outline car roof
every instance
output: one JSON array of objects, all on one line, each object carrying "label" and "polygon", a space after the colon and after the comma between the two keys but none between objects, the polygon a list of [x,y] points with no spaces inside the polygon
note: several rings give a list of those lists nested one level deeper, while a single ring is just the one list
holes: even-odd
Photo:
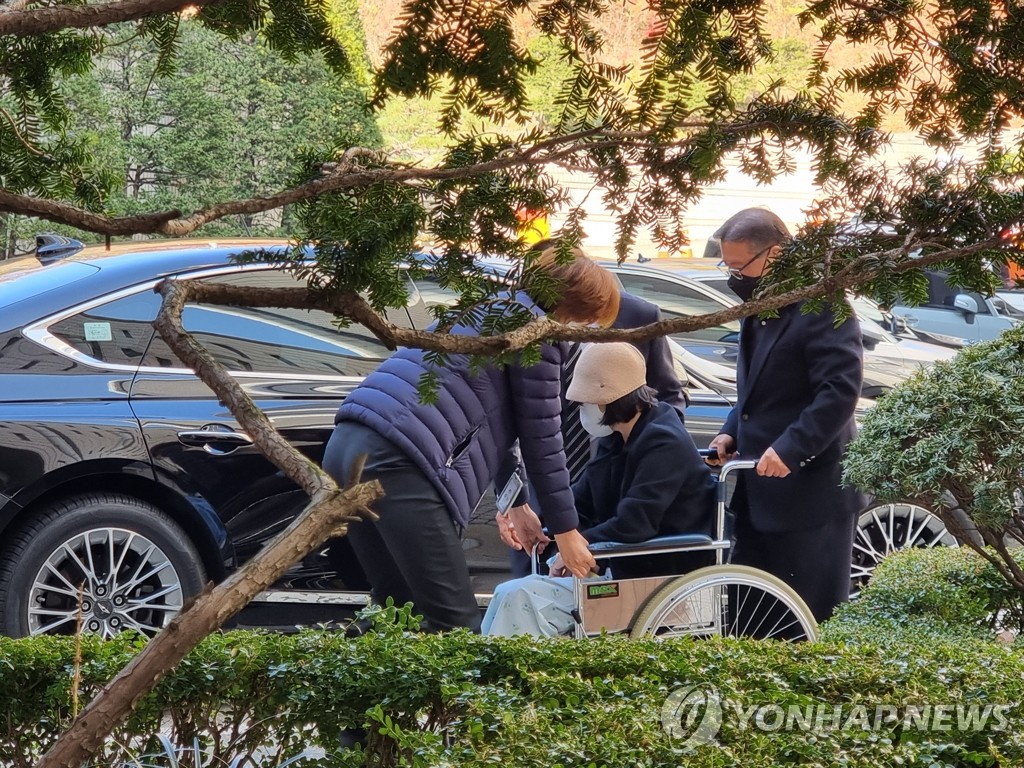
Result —
[{"label": "car roof", "polygon": [[290,243],[283,239],[234,239],[214,240],[197,238],[185,240],[132,241],[114,244],[108,249],[104,246],[87,247],[66,257],[43,264],[33,257],[24,257],[0,264],[0,303],[6,328],[16,327],[33,319],[59,311],[93,297],[173,274],[230,264],[230,257],[247,250],[284,250]]}]

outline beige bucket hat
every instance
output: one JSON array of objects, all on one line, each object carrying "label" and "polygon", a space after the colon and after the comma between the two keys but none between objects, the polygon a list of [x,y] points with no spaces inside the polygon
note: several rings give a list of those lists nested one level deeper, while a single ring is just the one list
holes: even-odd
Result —
[{"label": "beige bucket hat", "polygon": [[642,355],[632,344],[620,342],[586,344],[582,350],[576,364],[571,382],[566,392],[567,399],[577,402],[606,405],[646,384],[646,364]]}]

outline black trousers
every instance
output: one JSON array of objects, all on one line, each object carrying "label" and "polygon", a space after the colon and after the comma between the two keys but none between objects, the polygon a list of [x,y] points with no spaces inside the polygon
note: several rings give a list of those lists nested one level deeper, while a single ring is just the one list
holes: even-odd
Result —
[{"label": "black trousers", "polygon": [[447,506],[434,486],[402,451],[373,430],[355,422],[341,422],[336,426],[325,452],[323,467],[340,485],[346,483],[359,455],[367,455],[362,480],[379,480],[386,494],[372,506],[380,518],[376,523],[363,522],[350,525],[348,539],[369,580],[374,601],[382,604],[390,596],[398,606],[412,601],[417,612],[422,614],[428,630],[433,632],[462,626],[478,633],[482,617],[473,592],[459,533]]},{"label": "black trousers", "polygon": [[730,560],[734,564],[745,565],[762,569],[780,578],[795,590],[805,601],[819,623],[828,619],[838,605],[849,598],[852,552],[857,518],[845,516],[812,529],[778,532],[761,532],[752,527],[746,512],[738,512],[735,521],[735,542]]}]

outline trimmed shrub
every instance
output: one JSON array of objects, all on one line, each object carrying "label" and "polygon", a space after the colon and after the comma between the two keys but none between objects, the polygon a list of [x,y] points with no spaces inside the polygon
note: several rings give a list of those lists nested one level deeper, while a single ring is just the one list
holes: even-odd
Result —
[{"label": "trimmed shrub", "polygon": [[835,616],[822,627],[822,640],[852,643],[893,643],[914,644],[965,640],[994,641],[998,629],[1008,629],[1019,633],[1022,628],[1021,595],[1001,575],[994,566],[972,550],[964,548],[937,547],[932,549],[913,549],[896,551],[883,559],[867,586],[854,601],[840,606]]},{"label": "trimmed shrub", "polygon": [[[1024,701],[1024,656],[998,645],[940,643],[929,647],[717,641],[630,642],[621,637],[574,640],[489,639],[458,632],[429,636],[386,627],[356,640],[317,630],[291,635],[237,632],[211,636],[139,705],[94,765],[165,764],[138,756],[164,752],[156,734],[183,746],[199,740],[211,766],[254,755],[253,764],[273,766],[311,746],[323,749],[323,758],[307,757],[298,764],[331,766],[384,765],[544,768],[563,766],[680,766],[694,767],[803,765],[836,766],[999,766],[1024,764],[1024,717],[1017,702]],[[0,755],[5,766],[31,766],[70,717],[72,680],[75,676],[74,641],[45,637],[22,640],[0,639]],[[80,673],[82,698],[90,697],[138,650],[138,640],[121,637],[108,642],[84,638]],[[339,748],[341,731],[364,724],[370,733],[365,750]],[[696,722],[711,732],[706,744],[686,740]],[[720,720],[705,719],[714,702],[721,712]],[[967,710],[985,718],[964,725]]]},{"label": "trimmed shrub", "polygon": [[953,534],[974,548],[974,537],[965,531],[954,509],[967,515],[987,549],[978,549],[1020,593],[1024,594],[1024,568],[1013,553],[1013,545],[1024,543],[1024,432],[1024,324],[1003,332],[999,339],[962,349],[952,361],[941,361],[895,388],[864,415],[858,437],[851,444],[844,463],[844,480],[884,502],[911,502],[936,512]]}]

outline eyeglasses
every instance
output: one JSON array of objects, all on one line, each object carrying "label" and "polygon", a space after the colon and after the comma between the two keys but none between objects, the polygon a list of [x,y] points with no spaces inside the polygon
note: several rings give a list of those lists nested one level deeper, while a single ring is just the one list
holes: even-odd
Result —
[{"label": "eyeglasses", "polygon": [[755,254],[744,264],[738,268],[729,267],[724,260],[720,260],[717,267],[720,271],[730,277],[738,279],[750,279],[750,276],[744,275],[743,271],[773,248],[774,244],[759,251]]}]

